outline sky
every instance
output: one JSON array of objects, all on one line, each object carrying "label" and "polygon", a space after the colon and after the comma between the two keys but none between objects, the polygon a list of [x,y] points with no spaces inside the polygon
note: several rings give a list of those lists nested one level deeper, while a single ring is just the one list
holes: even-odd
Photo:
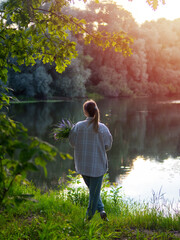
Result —
[{"label": "sky", "polygon": [[[146,2],[146,0],[134,0],[130,2],[127,0],[113,0],[117,2],[117,4],[122,6],[127,10],[132,13],[132,14],[134,18],[137,23],[141,24],[146,21],[156,20],[160,18],[165,18],[169,20],[173,20],[177,18],[180,18],[180,0],[165,0],[166,2],[166,4],[164,5],[160,3],[157,10],[155,12]],[[74,0],[75,2],[76,7],[83,7],[83,5],[82,1],[76,0]],[[100,1],[102,0],[98,0]]]},{"label": "sky", "polygon": [[[169,20],[173,20],[177,18],[180,18],[180,0],[165,0],[167,4],[163,5],[162,6],[161,2],[157,10],[155,12],[146,2],[146,0],[134,0],[130,1],[126,0],[113,0],[118,4],[122,6],[127,10],[132,13],[132,14],[134,18],[137,23],[141,24],[147,20],[147,21],[156,20],[159,18],[165,18]],[[82,0],[74,0],[75,4],[76,7],[80,7],[80,9],[84,5]],[[1,0],[0,0],[1,3],[3,1]],[[102,0],[98,0],[100,1]]]},{"label": "sky", "polygon": [[169,20],[173,20],[177,18],[180,18],[180,0],[166,0],[166,4],[164,5],[160,3],[157,10],[155,12],[146,2],[146,0],[134,0],[131,2],[130,2],[127,0],[116,0],[117,4],[121,5],[127,10],[130,12],[131,12],[137,23],[141,24],[147,20],[147,21],[156,20],[160,18],[165,18]]}]

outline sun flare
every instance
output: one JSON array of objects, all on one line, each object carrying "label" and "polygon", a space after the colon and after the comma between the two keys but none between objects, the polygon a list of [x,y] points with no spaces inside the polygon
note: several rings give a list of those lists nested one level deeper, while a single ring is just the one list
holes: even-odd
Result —
[{"label": "sun flare", "polygon": [[145,0],[134,0],[130,2],[127,0],[116,0],[117,4],[121,5],[127,10],[132,13],[133,16],[137,22],[141,24],[147,20],[147,21],[156,20],[160,18],[164,18],[169,20],[173,20],[177,18],[180,18],[180,11],[179,13],[180,5],[180,1],[178,0],[166,0],[166,4],[164,5],[160,3],[157,10],[155,11],[147,4]]},{"label": "sun flare", "polygon": [[[165,6],[161,3],[159,3],[157,10],[153,10],[148,4],[145,0],[131,0],[133,1],[125,0],[114,0],[117,4],[121,6],[128,11],[132,13],[133,16],[137,23],[141,24],[147,21],[158,20],[156,19],[164,18],[168,20],[173,20],[179,18],[180,18],[180,10],[179,12],[180,6],[180,0],[166,0]],[[87,5],[82,2],[84,1],[76,0],[72,3],[72,6],[74,6],[83,10],[85,7]],[[99,0],[100,2],[103,0]]]}]

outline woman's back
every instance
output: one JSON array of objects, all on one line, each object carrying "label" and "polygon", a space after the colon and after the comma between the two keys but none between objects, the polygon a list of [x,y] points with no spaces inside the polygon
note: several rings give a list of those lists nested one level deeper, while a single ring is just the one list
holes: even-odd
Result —
[{"label": "woman's back", "polygon": [[92,122],[91,124],[92,118],[90,117],[89,116],[86,120],[78,122],[73,128],[69,137],[70,144],[74,147],[74,157],[76,169],[77,172],[88,176],[92,176],[96,177],[102,175],[107,171],[108,163],[107,158],[106,151],[110,149],[112,144],[112,137],[108,129],[104,124],[100,123],[99,122],[98,132],[95,132],[94,128]]}]

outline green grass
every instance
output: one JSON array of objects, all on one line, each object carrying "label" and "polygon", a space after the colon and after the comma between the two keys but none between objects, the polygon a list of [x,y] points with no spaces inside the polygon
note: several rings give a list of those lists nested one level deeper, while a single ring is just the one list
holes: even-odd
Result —
[{"label": "green grass", "polygon": [[74,183],[78,186],[79,178],[69,175],[71,179],[69,186],[61,186],[61,189],[51,191],[44,193],[34,187],[32,184],[28,185],[15,186],[12,194],[25,193],[33,194],[35,196],[29,201],[25,201],[18,205],[7,205],[0,209],[0,239],[10,239],[14,240],[18,239],[44,239],[51,240],[60,239],[64,240],[77,239],[109,239],[164,239],[180,239],[180,214],[178,213],[175,215],[167,214],[166,216],[154,209],[149,209],[147,205],[142,205],[138,203],[125,200],[119,194],[120,189],[113,186],[111,191],[107,191],[104,185],[102,192],[102,198],[105,205],[106,212],[108,213],[109,222],[105,222],[101,220],[99,215],[97,212],[90,222],[84,222],[85,213],[88,201],[88,194],[85,188],[79,187],[74,188]]}]

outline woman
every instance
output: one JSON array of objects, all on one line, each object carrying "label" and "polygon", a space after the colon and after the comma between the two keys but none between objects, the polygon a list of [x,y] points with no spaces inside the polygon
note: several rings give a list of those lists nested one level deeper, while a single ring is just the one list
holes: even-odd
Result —
[{"label": "woman", "polygon": [[84,103],[83,106],[84,115],[87,117],[86,120],[76,123],[70,133],[69,137],[69,141],[71,145],[74,149],[74,154],[75,168],[77,173],[81,174],[89,190],[89,203],[88,208],[86,214],[86,220],[90,220],[93,216],[97,209],[103,220],[108,220],[106,212],[104,210],[104,206],[101,199],[100,194],[103,176],[107,171],[108,166],[108,162],[107,158],[106,151],[110,150],[112,143],[112,136],[107,127],[102,123],[100,123],[100,115],[99,110],[95,101],[89,100]]}]

